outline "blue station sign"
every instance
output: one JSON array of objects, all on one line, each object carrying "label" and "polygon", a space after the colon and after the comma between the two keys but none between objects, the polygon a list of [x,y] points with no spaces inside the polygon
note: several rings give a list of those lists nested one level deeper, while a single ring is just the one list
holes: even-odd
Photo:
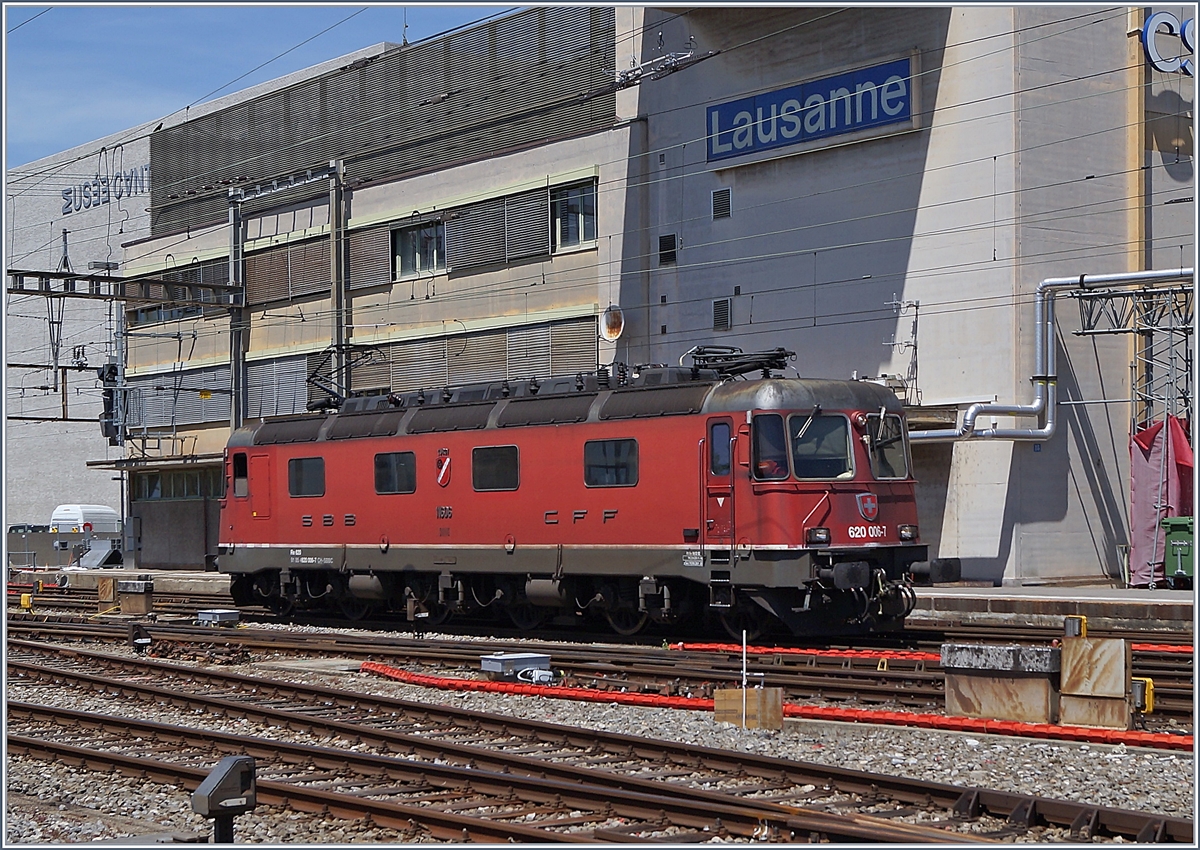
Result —
[{"label": "blue station sign", "polygon": [[914,107],[912,59],[906,58],[708,107],[707,113],[707,160],[713,161],[845,134],[865,129],[910,121]]}]

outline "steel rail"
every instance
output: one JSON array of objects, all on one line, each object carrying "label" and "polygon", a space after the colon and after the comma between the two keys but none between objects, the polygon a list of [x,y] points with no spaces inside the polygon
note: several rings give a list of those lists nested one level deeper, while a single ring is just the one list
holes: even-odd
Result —
[{"label": "steel rail", "polygon": [[[814,811],[795,814],[780,810],[772,814],[760,806],[744,806],[731,799],[723,802],[682,798],[673,792],[650,794],[614,788],[601,781],[586,784],[464,767],[418,762],[395,756],[231,734],[21,702],[9,702],[9,719],[49,721],[59,728],[113,729],[115,734],[181,746],[203,746],[216,752],[246,754],[266,762],[265,772],[278,762],[332,770],[346,769],[373,781],[404,782],[484,796],[480,808],[515,800],[522,804],[593,813],[592,821],[618,817],[640,821],[643,831],[653,831],[668,825],[716,835],[721,829],[742,837],[789,832],[800,822],[824,835],[856,840],[961,842],[967,836],[938,829]],[[494,839],[587,841],[587,833],[569,834],[554,830],[564,824],[551,818],[538,826],[511,824],[498,825],[490,818],[476,818],[393,802],[393,813],[421,823],[429,819],[440,827]],[[274,793],[290,806],[298,798],[322,805],[326,810],[350,807],[365,794],[350,795],[267,779],[256,782],[259,793]],[[49,741],[34,735],[9,733],[9,749],[31,747],[33,742],[87,759],[89,768],[114,756],[122,759],[125,766],[144,771],[143,758],[106,749]],[[373,796],[383,796],[389,787],[365,790]]]},{"label": "steel rail", "polygon": [[[712,770],[783,779],[794,784],[824,785],[855,794],[876,796],[882,792],[908,803],[938,804],[965,818],[984,813],[1036,823],[1042,821],[1072,828],[1130,836],[1143,835],[1149,823],[1166,823],[1166,840],[1191,841],[1191,821],[1120,810],[1101,809],[1085,804],[885,776],[808,763],[793,762],[765,757],[548,724],[328,688],[119,657],[102,653],[17,642],[19,649],[27,646],[42,654],[59,654],[132,670],[144,676],[172,676],[186,680],[210,679],[227,688],[245,690],[260,698],[272,697],[314,703],[328,710],[339,706],[387,720],[406,718],[425,725],[419,734],[430,739],[429,728],[497,730],[515,736],[576,746],[584,750],[634,754],[683,765],[701,765]],[[179,687],[168,690],[173,699],[180,699]],[[118,683],[122,689],[131,683]]]},{"label": "steel rail", "polygon": [[[883,664],[865,652],[858,658],[794,656],[785,653],[752,655],[748,669],[767,686],[782,687],[791,698],[856,699],[924,707],[940,705],[944,698],[940,665],[935,661],[887,658]],[[687,693],[708,697],[717,686],[736,686],[740,679],[740,653],[664,651],[658,648],[596,645],[583,646],[525,641],[521,651],[538,651],[551,655],[555,666],[568,672],[572,680],[598,688],[623,688],[653,692]],[[252,648],[309,653],[332,653],[369,660],[393,660],[394,654],[444,667],[477,667],[480,654],[495,651],[496,642],[402,638],[386,639],[371,635],[295,633],[240,629],[234,630],[174,624],[146,625],[153,639],[216,642]],[[1192,716],[1192,657],[1136,652],[1134,675],[1154,677],[1157,714]],[[34,633],[61,638],[72,632],[124,638],[128,626],[56,624],[53,628],[9,620],[10,633]]]}]

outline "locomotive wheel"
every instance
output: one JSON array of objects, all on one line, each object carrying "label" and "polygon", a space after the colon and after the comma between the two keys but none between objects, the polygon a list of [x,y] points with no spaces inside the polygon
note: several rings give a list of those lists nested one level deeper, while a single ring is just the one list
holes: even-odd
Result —
[{"label": "locomotive wheel", "polygon": [[347,619],[356,621],[363,619],[369,615],[372,610],[372,606],[370,602],[351,595],[347,594],[337,598],[337,606],[341,614]]},{"label": "locomotive wheel", "polygon": [[547,611],[526,601],[521,601],[506,606],[505,611],[515,627],[523,631],[531,631],[536,629],[544,623],[547,617]]},{"label": "locomotive wheel", "polygon": [[636,635],[644,629],[649,620],[649,613],[629,607],[621,607],[614,609],[605,609],[604,615],[613,631],[624,636]]},{"label": "locomotive wheel", "polygon": [[423,627],[436,627],[441,625],[451,618],[452,612],[449,607],[440,603],[434,602],[427,606],[426,616],[421,618]]},{"label": "locomotive wheel", "polygon": [[287,617],[294,611],[294,602],[291,598],[278,594],[266,598],[265,605],[276,615],[280,617]]},{"label": "locomotive wheel", "polygon": [[752,641],[760,637],[766,630],[766,624],[764,616],[758,613],[758,607],[751,602],[739,601],[733,608],[721,610],[718,615],[719,619],[729,636],[740,643],[743,638],[743,630],[747,641]]}]

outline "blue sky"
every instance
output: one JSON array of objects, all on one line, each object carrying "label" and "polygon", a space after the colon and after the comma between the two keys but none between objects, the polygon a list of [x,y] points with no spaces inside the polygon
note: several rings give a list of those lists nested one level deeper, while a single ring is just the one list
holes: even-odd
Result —
[{"label": "blue sky", "polygon": [[[227,4],[158,6],[149,4],[73,6],[20,5],[4,3],[5,166],[9,169],[169,114],[188,105],[210,100],[383,41],[402,42],[407,14],[407,39],[412,42],[516,7],[508,6],[268,4],[253,6]],[[270,62],[242,79],[236,78]]]}]

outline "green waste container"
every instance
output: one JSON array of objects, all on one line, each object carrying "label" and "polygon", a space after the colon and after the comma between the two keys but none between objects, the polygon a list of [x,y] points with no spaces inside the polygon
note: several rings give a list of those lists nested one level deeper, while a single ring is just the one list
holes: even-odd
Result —
[{"label": "green waste container", "polygon": [[1164,566],[1165,577],[1175,588],[1192,588],[1193,572],[1193,550],[1194,546],[1193,517],[1186,517],[1167,517],[1162,520],[1161,525],[1166,530]]}]

